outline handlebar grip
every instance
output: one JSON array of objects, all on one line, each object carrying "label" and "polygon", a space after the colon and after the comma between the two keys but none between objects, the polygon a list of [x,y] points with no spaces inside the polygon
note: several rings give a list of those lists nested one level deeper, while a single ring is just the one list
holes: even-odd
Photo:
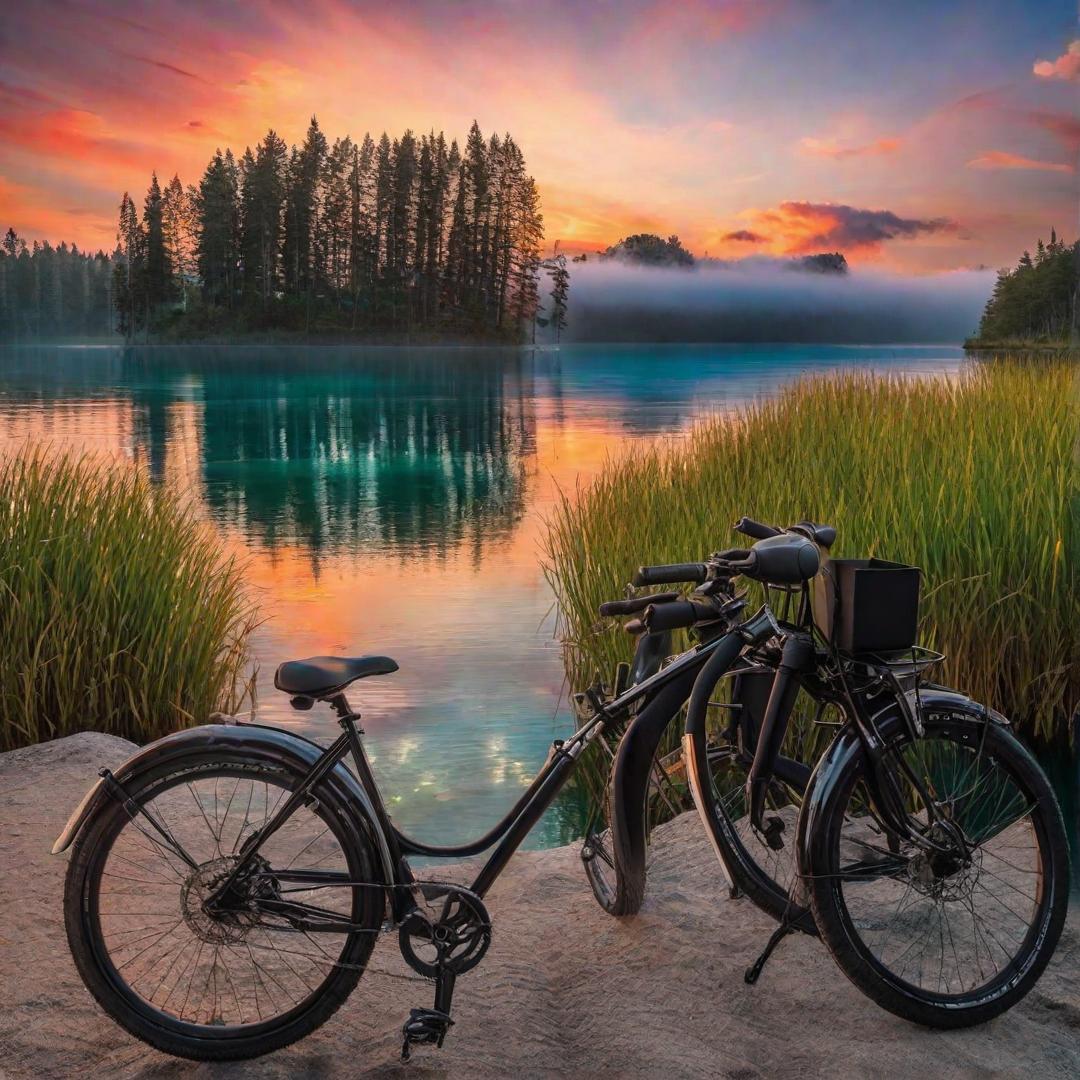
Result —
[{"label": "handlebar grip", "polygon": [[690,582],[701,583],[707,579],[708,571],[705,563],[684,563],[653,566],[640,566],[632,579],[633,586],[642,586]]},{"label": "handlebar grip", "polygon": [[781,534],[782,530],[756,521],[744,516],[733,526],[734,530],[757,540],[767,539]]},{"label": "handlebar grip", "polygon": [[651,605],[645,610],[642,620],[650,632],[662,631],[690,627],[696,623],[719,618],[718,614],[711,605],[687,600]]},{"label": "handlebar grip", "polygon": [[598,611],[601,617],[607,617],[629,615],[643,610],[651,604],[667,602],[677,600],[680,595],[676,592],[665,592],[619,601],[610,601],[600,604]]}]

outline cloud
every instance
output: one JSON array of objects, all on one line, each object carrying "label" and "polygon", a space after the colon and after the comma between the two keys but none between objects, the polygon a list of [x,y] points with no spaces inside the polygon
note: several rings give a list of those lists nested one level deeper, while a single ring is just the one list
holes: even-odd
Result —
[{"label": "cloud", "polygon": [[1032,170],[1072,173],[1074,167],[1065,163],[1058,163],[1035,159],[1004,151],[989,151],[967,162],[967,167],[985,170]]},{"label": "cloud", "polygon": [[1070,43],[1065,53],[1054,60],[1037,60],[1033,66],[1033,73],[1038,77],[1050,79],[1058,79],[1075,82],[1080,81],[1080,39],[1076,39]]},{"label": "cloud", "polygon": [[1056,137],[1069,152],[1074,154],[1080,151],[1080,119],[1070,114],[1041,110],[1031,110],[1026,115],[1027,120],[1031,123],[1046,130]]},{"label": "cloud", "polygon": [[727,233],[721,237],[722,241],[756,244],[767,242],[768,237],[748,229],[740,229]]},{"label": "cloud", "polygon": [[842,204],[787,201],[774,208],[747,212],[752,224],[782,237],[781,250],[788,254],[805,254],[830,250],[870,253],[876,252],[884,242],[898,239],[912,239],[921,235],[958,232],[958,224],[947,218],[904,218],[889,210],[869,210]]},{"label": "cloud", "polygon": [[177,65],[146,56],[129,53],[120,53],[126,58],[175,74],[187,79],[210,85],[208,81],[200,76]]},{"label": "cloud", "polygon": [[0,114],[0,138],[10,146],[28,153],[55,158],[66,162],[91,157],[99,167],[105,161],[128,169],[141,166],[145,160],[145,146],[114,135],[100,115],[82,109],[60,108],[37,114],[23,112]]},{"label": "cloud", "polygon": [[898,151],[902,144],[902,139],[895,137],[885,137],[860,145],[842,145],[833,140],[821,140],[805,136],[799,143],[802,152],[814,156],[830,158],[836,160],[845,160],[854,158],[889,155]]}]

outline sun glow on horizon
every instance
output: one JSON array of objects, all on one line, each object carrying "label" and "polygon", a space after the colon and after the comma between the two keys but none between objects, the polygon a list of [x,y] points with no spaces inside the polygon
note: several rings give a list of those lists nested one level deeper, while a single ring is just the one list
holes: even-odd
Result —
[{"label": "sun glow on horizon", "polygon": [[1025,12],[1008,3],[955,5],[952,13],[911,14],[833,4],[704,0],[676,8],[635,0],[613,14],[563,3],[446,6],[423,0],[394,6],[326,0],[299,8],[270,0],[227,10],[180,3],[67,5],[47,1],[4,14],[9,45],[0,63],[0,221],[29,238],[111,249],[123,190],[140,202],[151,171],[195,184],[217,146],[240,154],[271,127],[296,144],[314,112],[328,137],[441,129],[462,140],[474,118],[486,133],[509,131],[522,147],[541,190],[548,248],[594,252],[633,232],[676,233],[697,255],[796,254],[835,247],[851,258],[916,271],[1008,262],[1051,220],[1063,227],[1075,217],[1077,43],[1060,39],[1068,9]]}]

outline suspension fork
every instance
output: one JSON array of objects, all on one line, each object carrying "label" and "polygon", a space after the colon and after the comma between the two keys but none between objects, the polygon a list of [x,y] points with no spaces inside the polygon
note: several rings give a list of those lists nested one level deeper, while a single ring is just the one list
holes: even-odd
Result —
[{"label": "suspension fork", "polygon": [[763,821],[766,796],[800,687],[800,676],[815,669],[815,652],[812,638],[808,633],[792,632],[785,638],[781,660],[777,668],[761,728],[757,736],[754,757],[749,773],[746,788],[751,823],[754,828],[768,833]]},{"label": "suspension fork", "polygon": [[[897,836],[926,849],[938,849],[940,845],[930,842],[924,834],[912,828],[904,799],[893,771],[885,762],[885,746],[871,718],[867,716],[865,708],[845,684],[844,694],[849,714],[854,720],[869,767],[867,771],[867,783],[871,800],[884,826]],[[901,761],[898,766],[903,769],[925,806],[930,824],[939,820],[933,800],[916,774]],[[921,717],[916,718],[907,707],[907,701],[898,701],[898,705],[913,737],[921,737]],[[898,700],[902,695],[897,685],[895,689]]]}]

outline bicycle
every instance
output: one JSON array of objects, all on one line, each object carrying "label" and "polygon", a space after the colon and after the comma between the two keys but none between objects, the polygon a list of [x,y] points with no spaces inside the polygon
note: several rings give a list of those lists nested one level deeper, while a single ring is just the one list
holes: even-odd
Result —
[{"label": "bicycle", "polygon": [[[320,657],[283,663],[274,680],[300,710],[324,701],[336,715],[343,731],[327,749],[290,731],[234,721],[186,729],[149,744],[114,772],[103,769],[52,848],[55,855],[73,847],[65,885],[65,920],[69,945],[83,981],[106,1013],[135,1036],[172,1055],[205,1060],[251,1058],[285,1046],[315,1030],[339,1008],[366,970],[377,933],[396,931],[402,958],[413,971],[435,981],[434,1007],[413,1009],[403,1027],[403,1058],[415,1044],[442,1044],[450,1027],[455,979],[480,964],[491,940],[491,922],[482,899],[535,823],[567,782],[586,747],[644,701],[638,719],[680,706],[717,643],[698,645],[659,671],[659,657],[642,668],[639,680],[610,702],[593,695],[596,711],[569,739],[554,741],[544,765],[504,818],[483,836],[464,844],[438,847],[404,835],[390,820],[364,750],[359,719],[344,690],[358,679],[392,673],[398,666],[390,657]],[[407,857],[459,859],[493,851],[469,887],[416,877]],[[764,610],[738,626],[739,640],[751,646],[774,634],[773,618]],[[319,940],[341,939],[335,950]]]},{"label": "bicycle", "polygon": [[[1068,898],[1068,852],[1062,816],[1049,782],[1003,716],[954,689],[924,681],[923,673],[944,656],[916,646],[918,570],[882,560],[829,560],[835,529],[803,522],[784,531],[743,518],[735,528],[758,539],[751,548],[723,551],[702,562],[638,569],[637,584],[692,582],[699,586],[689,599],[662,597],[630,630],[685,627],[715,645],[694,679],[682,742],[690,793],[730,885],[781,922],[745,979],[754,982],[775,946],[793,929],[819,935],[849,979],[882,1007],[913,1022],[944,1029],[982,1023],[1011,1007],[1030,990],[1050,959],[1063,928]],[[631,722],[617,753],[613,777],[624,780],[610,815],[615,869],[639,880],[646,842],[635,823],[649,781],[640,766],[641,747],[658,744],[664,719],[641,716]],[[744,643],[725,621],[740,575],[778,586],[797,600],[796,618],[774,621],[775,642]],[[824,708],[838,709],[843,720],[815,768],[782,753],[799,688]],[[717,681],[732,676],[754,679],[752,692],[736,686],[726,729],[710,742],[707,717]],[[717,759],[733,763],[739,775],[724,797],[717,781]],[[786,876],[769,857],[787,854]]]}]

